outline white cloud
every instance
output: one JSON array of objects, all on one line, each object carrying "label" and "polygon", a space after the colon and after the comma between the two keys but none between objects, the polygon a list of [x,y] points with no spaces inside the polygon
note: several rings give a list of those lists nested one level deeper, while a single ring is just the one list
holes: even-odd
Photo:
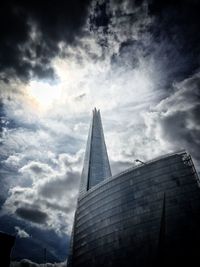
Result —
[{"label": "white cloud", "polygon": [[21,154],[15,153],[17,154],[11,155],[3,162],[8,166],[11,167],[11,166],[16,168],[20,166],[20,161],[21,161],[23,157]]},{"label": "white cloud", "polygon": [[[43,264],[39,264],[31,261],[27,259],[24,259],[19,262],[11,262],[10,267],[21,267],[25,266],[30,267],[42,267],[45,265]],[[65,262],[57,263],[46,263],[46,265],[44,266],[49,267],[66,267],[67,263],[66,260]]]},{"label": "white cloud", "polygon": [[176,150],[185,149],[192,155],[195,160],[196,165],[199,171],[199,150],[200,146],[199,142],[200,130],[199,115],[200,111],[199,98],[199,88],[200,74],[198,73],[186,79],[174,85],[172,94],[166,98],[161,101],[151,112],[147,113],[145,119],[148,126],[148,133],[155,137],[160,143],[163,147],[165,151],[172,151]]},{"label": "white cloud", "polygon": [[42,163],[40,162],[32,161],[28,163],[21,168],[20,167],[19,172],[23,174],[27,174],[32,177],[36,179],[37,179],[41,176],[43,177],[51,175],[53,173],[53,169],[47,164]]},{"label": "white cloud", "polygon": [[15,229],[17,233],[17,236],[21,238],[29,238],[30,236],[26,231],[22,229],[18,226],[15,226]]},{"label": "white cloud", "polygon": [[[135,164],[135,159],[147,160],[165,153],[184,147],[190,151],[194,157],[198,158],[197,148],[200,147],[196,137],[199,133],[198,108],[198,88],[194,86],[198,79],[198,76],[191,77],[174,86],[171,90],[163,90],[165,85],[163,69],[162,58],[156,60],[155,51],[145,50],[151,46],[152,39],[148,32],[148,27],[153,23],[153,18],[149,17],[147,8],[145,4],[139,8],[131,6],[131,1],[125,1],[118,5],[112,0],[107,12],[112,12],[111,21],[107,31],[100,30],[88,35],[88,28],[76,47],[61,45],[65,57],[55,57],[52,63],[58,78],[52,85],[46,81],[33,81],[26,86],[20,82],[13,84],[10,89],[2,91],[6,113],[6,119],[10,121],[10,125],[5,123],[1,151],[4,156],[4,163],[8,167],[14,166],[20,176],[21,181],[30,180],[28,185],[24,185],[16,178],[16,183],[9,191],[9,196],[4,205],[4,212],[21,215],[21,219],[28,218],[33,221],[35,217],[30,217],[30,211],[42,215],[38,227],[48,227],[58,232],[70,233],[75,206],[86,141],[92,109],[95,106],[101,110],[108,152],[114,173]],[[163,49],[162,43],[158,48],[159,52]],[[104,45],[99,45],[102,40]]]},{"label": "white cloud", "polygon": [[24,178],[28,178],[32,180],[32,183],[28,186],[20,186],[20,185],[12,187],[9,191],[9,196],[4,204],[3,209],[4,213],[15,214],[20,218],[28,221],[36,226],[55,230],[59,234],[67,233],[69,234],[71,230],[74,209],[76,204],[76,199],[78,191],[80,175],[80,168],[79,168],[82,152],[79,152],[73,156],[66,154],[60,154],[56,159],[55,155],[49,154],[54,157],[54,165],[50,165],[39,162],[31,161],[18,170],[23,176]]}]

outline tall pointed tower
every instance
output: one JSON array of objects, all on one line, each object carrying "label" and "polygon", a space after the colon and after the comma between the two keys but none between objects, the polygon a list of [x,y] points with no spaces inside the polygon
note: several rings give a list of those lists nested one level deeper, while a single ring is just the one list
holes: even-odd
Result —
[{"label": "tall pointed tower", "polygon": [[100,111],[95,108],[93,111],[93,115],[92,120],[90,127],[87,143],[85,155],[84,164],[81,177],[80,191],[79,196],[81,195],[94,186],[99,183],[103,180],[112,176],[107,152],[104,136],[100,113]]},{"label": "tall pointed tower", "polygon": [[199,259],[200,230],[199,226],[200,210],[200,201],[199,178],[195,170],[191,157],[184,151],[169,154],[133,167],[111,177],[111,173],[104,138],[99,110],[94,109],[87,145],[79,195],[75,214],[70,246],[68,256],[67,267],[154,267],[162,267],[171,266],[182,267],[195,266]]}]

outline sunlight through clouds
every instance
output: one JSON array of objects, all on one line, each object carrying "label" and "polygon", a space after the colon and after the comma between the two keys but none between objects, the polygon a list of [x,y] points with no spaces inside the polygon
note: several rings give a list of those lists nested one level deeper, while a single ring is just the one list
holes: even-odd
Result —
[{"label": "sunlight through clouds", "polygon": [[28,95],[34,99],[39,105],[42,109],[46,109],[50,108],[53,103],[61,98],[61,94],[62,90],[61,86],[59,84],[53,85],[55,84],[52,85],[46,82],[47,83],[40,81],[33,81],[35,80],[31,81],[27,88]]},{"label": "sunlight through clouds", "polygon": [[[26,42],[14,44],[12,40],[16,33],[11,34],[10,44],[14,45],[10,58],[15,60],[8,71],[9,83],[5,79],[0,82],[1,142],[2,191],[1,214],[17,221],[17,232],[26,229],[26,224],[31,227],[29,234],[34,229],[46,231],[49,239],[55,239],[51,250],[59,250],[55,236],[64,238],[69,237],[72,225],[84,155],[85,148],[93,107],[100,109],[109,158],[113,175],[135,164],[135,158],[145,161],[166,153],[186,148],[196,162],[199,162],[199,84],[200,76],[196,68],[196,74],[188,69],[195,60],[193,51],[188,57],[175,46],[183,41],[178,39],[176,28],[172,28],[172,37],[164,36],[159,27],[166,23],[163,27],[168,31],[172,18],[165,17],[166,21],[151,13],[149,1],[145,1],[140,4],[135,1],[103,1],[93,0],[90,6],[85,9],[80,8],[76,19],[80,17],[80,24],[75,25],[68,8],[62,8],[63,18],[68,11],[70,27],[63,26],[62,21],[54,21],[54,6],[48,5],[52,12],[47,21],[42,18],[49,14],[41,14],[41,21],[23,20],[27,27],[25,37]],[[61,252],[66,255],[66,242]],[[46,28],[46,21],[52,25]],[[16,67],[16,76],[12,68]],[[19,47],[17,58],[14,58]],[[71,1],[63,1],[67,5]],[[181,49],[186,47],[184,42]],[[83,15],[85,23],[81,20]],[[28,236],[24,241],[29,240]],[[197,163],[198,171],[200,167]],[[43,1],[39,4],[44,5]]]}]

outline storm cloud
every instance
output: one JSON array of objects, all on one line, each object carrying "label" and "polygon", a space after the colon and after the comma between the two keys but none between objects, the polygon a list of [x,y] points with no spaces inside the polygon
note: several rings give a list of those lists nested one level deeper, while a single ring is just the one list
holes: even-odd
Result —
[{"label": "storm cloud", "polygon": [[35,223],[44,224],[46,221],[48,217],[48,215],[46,213],[36,209],[32,208],[24,207],[19,207],[21,208],[17,208],[16,211],[15,211],[18,216],[22,218],[30,221]]},{"label": "storm cloud", "polygon": [[[152,49],[156,49],[158,58],[163,55],[163,49],[165,54],[166,65],[169,64],[173,71],[170,71],[168,78],[174,78],[179,79],[198,68],[199,60],[195,55],[199,54],[199,47],[200,35],[198,30],[198,26],[200,22],[199,15],[199,5],[197,1],[161,1],[133,1],[129,0],[125,1],[92,1],[88,0],[82,1],[51,1],[51,3],[44,1],[39,4],[32,1],[8,1],[3,1],[0,16],[1,34],[0,57],[1,61],[0,68],[1,78],[5,81],[9,81],[10,78],[16,77],[26,81],[35,76],[39,78],[52,78],[55,73],[50,61],[58,55],[64,56],[62,48],[68,45],[76,46],[80,44],[79,38],[89,34],[86,24],[89,24],[89,30],[98,33],[97,40],[104,50],[108,48],[111,43],[111,39],[120,40],[120,50],[123,51],[126,46],[130,50],[132,46],[131,42],[136,40],[136,24],[140,23],[139,31],[140,39],[137,45],[147,54],[151,53]],[[141,38],[147,30],[152,39],[148,42],[141,43]],[[141,12],[141,7],[147,10],[146,19],[152,19],[152,22],[147,29],[147,20],[145,20],[145,14]],[[173,61],[183,63],[181,69],[173,69]],[[151,45],[154,41],[158,46]],[[128,53],[133,56],[136,53]],[[114,49],[112,54],[116,55]],[[181,57],[184,53],[184,59]],[[158,49],[160,45],[162,49]]]},{"label": "storm cloud", "polygon": [[5,81],[14,76],[21,79],[26,80],[34,76],[38,77],[48,77],[53,75],[53,70],[50,65],[51,59],[57,55],[60,51],[59,47],[63,42],[67,44],[75,43],[78,36],[83,34],[83,29],[90,1],[78,1],[61,1],[63,0],[49,2],[45,1],[38,3],[34,1],[11,1],[3,1],[1,5],[0,18],[1,37],[0,52],[0,66],[1,78]]},{"label": "storm cloud", "polygon": [[[200,81],[199,67],[200,51],[199,13],[200,5],[196,0],[170,1],[154,1],[109,0],[77,1],[43,1],[39,4],[32,1],[4,1],[0,14],[0,21],[2,36],[0,46],[0,75],[2,79],[0,83],[1,101],[0,109],[1,143],[1,214],[0,227],[12,233],[27,231],[31,238],[22,238],[15,254],[22,258],[29,254],[31,260],[41,262],[35,247],[47,247],[52,261],[63,261],[70,235],[77,198],[86,142],[91,118],[91,111],[95,106],[100,109],[112,172],[114,174],[136,164],[135,159],[146,161],[169,152],[185,149],[191,154],[198,172],[200,171],[199,152],[200,123],[199,119]],[[25,243],[31,248],[29,253],[25,248]],[[5,220],[9,221],[8,228],[5,227]],[[32,232],[39,238],[32,238]],[[62,244],[57,250],[57,243]]]},{"label": "storm cloud", "polygon": [[200,149],[200,145],[199,141],[200,135],[200,121],[199,117],[200,111],[200,91],[199,87],[200,81],[200,72],[191,77],[184,80],[174,85],[173,92],[168,98],[162,100],[157,106],[146,118],[148,121],[149,126],[156,136],[160,135],[159,138],[161,140],[169,147],[170,145],[175,150],[182,149],[186,149],[190,153],[191,153],[195,160],[196,166],[200,171],[200,167],[199,163],[200,157],[199,153]]}]

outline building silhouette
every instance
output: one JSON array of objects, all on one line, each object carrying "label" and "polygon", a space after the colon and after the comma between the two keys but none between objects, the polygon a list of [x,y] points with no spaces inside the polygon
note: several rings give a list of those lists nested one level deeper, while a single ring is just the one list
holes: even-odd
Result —
[{"label": "building silhouette", "polygon": [[15,242],[16,237],[3,232],[0,232],[0,266],[5,267],[9,267],[10,265],[10,258],[11,252]]},{"label": "building silhouette", "polygon": [[87,144],[78,200],[74,219],[68,263],[67,267],[131,267],[145,267],[198,266],[200,243],[200,198],[199,179],[190,155],[184,151],[169,154],[128,169],[112,177],[101,123],[100,112],[95,109],[94,111]]}]

